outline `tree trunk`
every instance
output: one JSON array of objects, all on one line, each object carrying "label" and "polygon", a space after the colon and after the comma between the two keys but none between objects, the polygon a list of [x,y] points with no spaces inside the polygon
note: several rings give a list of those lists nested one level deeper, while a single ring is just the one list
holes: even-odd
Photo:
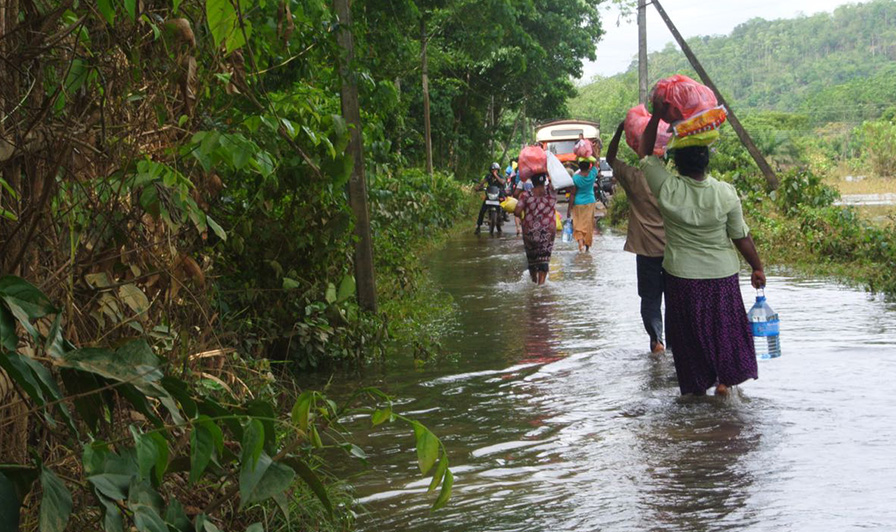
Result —
[{"label": "tree trunk", "polygon": [[431,133],[430,102],[429,91],[428,66],[427,50],[428,44],[428,38],[426,32],[426,26],[425,19],[421,19],[421,60],[422,82],[423,100],[424,116],[426,163],[426,171],[429,175],[433,175],[433,159]]},{"label": "tree trunk", "polygon": [[639,0],[638,5],[638,22],[639,36],[638,40],[639,50],[639,102],[646,106],[648,97],[648,69],[647,46],[646,5],[646,0]]},{"label": "tree trunk", "polygon": [[365,175],[362,129],[360,114],[357,81],[355,73],[352,69],[354,58],[350,0],[334,0],[335,10],[339,20],[338,42],[342,50],[340,65],[342,113],[351,130],[349,149],[354,161],[348,186],[350,203],[355,217],[355,233],[358,238],[355,248],[354,263],[358,302],[362,309],[373,312],[377,310],[372,244]]}]

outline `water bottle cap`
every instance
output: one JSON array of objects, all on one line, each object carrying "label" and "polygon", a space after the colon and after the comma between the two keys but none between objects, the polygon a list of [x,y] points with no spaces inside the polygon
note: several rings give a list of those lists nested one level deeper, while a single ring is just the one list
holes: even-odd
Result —
[{"label": "water bottle cap", "polygon": [[766,301],[766,296],[762,295],[758,295],[760,296],[757,296],[756,301],[760,303]]}]

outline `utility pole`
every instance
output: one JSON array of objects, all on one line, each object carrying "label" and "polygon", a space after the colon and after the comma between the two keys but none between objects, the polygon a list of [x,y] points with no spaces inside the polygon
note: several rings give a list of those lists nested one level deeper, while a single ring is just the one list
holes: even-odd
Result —
[{"label": "utility pole", "polygon": [[706,86],[713,90],[719,102],[726,107],[728,114],[728,119],[739,138],[763,173],[771,189],[777,189],[779,182],[775,173],[756,146],[747,132],[737,118],[732,108],[726,101],[696,57],[693,52],[672,22],[658,0],[651,0],[653,4],[666,24],[685,55]]},{"label": "utility pole", "polygon": [[354,265],[358,303],[363,310],[377,312],[374,264],[369,211],[368,207],[363,147],[362,127],[360,115],[357,78],[353,69],[354,57],[350,0],[334,0],[334,6],[339,22],[337,41],[343,52],[340,57],[341,97],[342,113],[350,128],[350,140],[348,149],[354,161],[348,186],[349,199],[355,218],[355,234],[357,238],[354,255]]},{"label": "utility pole", "polygon": [[639,37],[638,41],[639,51],[639,100],[641,104],[647,105],[648,93],[648,77],[647,42],[646,31],[647,33],[646,18],[646,0],[638,0],[638,21]]},{"label": "utility pole", "polygon": [[425,140],[426,164],[426,171],[428,175],[433,175],[433,158],[432,149],[430,107],[427,51],[428,43],[428,37],[426,31],[426,25],[425,18],[421,16],[421,61],[422,81],[424,116]]}]

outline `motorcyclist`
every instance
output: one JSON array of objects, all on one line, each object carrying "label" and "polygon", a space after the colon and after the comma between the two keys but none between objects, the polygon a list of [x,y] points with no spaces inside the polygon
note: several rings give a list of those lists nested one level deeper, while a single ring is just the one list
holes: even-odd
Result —
[{"label": "motorcyclist", "polygon": [[[500,174],[501,166],[498,162],[492,162],[489,173],[481,179],[479,183],[476,185],[475,190],[479,191],[486,190],[492,186],[498,187],[501,195],[500,198],[504,200],[504,180]],[[483,198],[483,202],[478,216],[475,233],[479,235],[481,226],[488,208],[485,202],[487,198]],[[500,226],[496,229],[501,232]]]}]

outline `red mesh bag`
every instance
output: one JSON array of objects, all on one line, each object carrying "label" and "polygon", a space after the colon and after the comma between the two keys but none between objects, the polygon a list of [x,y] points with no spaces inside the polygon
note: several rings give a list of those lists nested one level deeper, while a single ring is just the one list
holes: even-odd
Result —
[{"label": "red mesh bag", "polygon": [[547,159],[545,151],[540,146],[527,146],[521,151],[518,157],[518,168],[521,180],[528,181],[532,176],[547,172]]},{"label": "red mesh bag", "polygon": [[[651,117],[651,116],[643,104],[629,110],[624,123],[624,127],[626,142],[637,154],[642,135]],[[660,120],[658,128],[656,141],[653,152],[656,156],[661,157],[664,155],[666,146],[672,136],[667,122]]]},{"label": "red mesh bag", "polygon": [[684,75],[676,75],[659,81],[654,88],[654,94],[660,96],[668,105],[667,116],[661,117],[670,123],[685,120],[701,112],[718,106],[718,101],[713,91],[704,85]]},{"label": "red mesh bag", "polygon": [[582,158],[588,158],[593,156],[593,146],[591,141],[582,139],[577,142],[574,148],[574,153],[577,157]]}]

